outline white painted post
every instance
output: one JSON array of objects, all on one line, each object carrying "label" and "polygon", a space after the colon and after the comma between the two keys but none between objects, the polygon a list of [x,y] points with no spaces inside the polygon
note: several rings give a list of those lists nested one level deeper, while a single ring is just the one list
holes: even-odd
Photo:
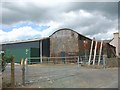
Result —
[{"label": "white painted post", "polygon": [[97,40],[96,42],[94,52],[93,64],[94,66],[95,62],[96,55],[97,45]]},{"label": "white painted post", "polygon": [[42,63],[42,39],[40,42],[40,53],[41,65]]},{"label": "white painted post", "polygon": [[94,37],[92,40],[90,52],[89,58],[88,65],[90,65],[91,58],[93,45],[94,39]]},{"label": "white painted post", "polygon": [[100,64],[101,56],[102,49],[103,43],[103,41],[101,41],[100,49],[99,54],[98,65]]}]

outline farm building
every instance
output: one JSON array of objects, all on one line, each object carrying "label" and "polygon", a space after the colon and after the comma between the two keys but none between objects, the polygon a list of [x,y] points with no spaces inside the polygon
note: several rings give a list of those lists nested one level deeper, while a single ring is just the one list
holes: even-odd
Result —
[{"label": "farm building", "polygon": [[[23,58],[39,57],[40,57],[40,51],[42,50],[42,56],[50,57],[49,56],[49,52],[50,54],[49,49],[49,38],[44,38],[42,39],[36,39],[24,41],[12,42],[2,44],[2,49],[4,52],[6,56],[10,56],[13,55],[14,56],[16,61],[14,62],[19,63],[20,63],[20,59]],[[39,60],[40,59],[36,59],[35,62]],[[40,46],[42,46],[42,48],[41,50]],[[30,60],[33,62],[35,61]]]},{"label": "farm building", "polygon": [[[85,56],[89,57],[91,46],[91,42],[93,41],[89,38],[82,35],[75,31],[70,29],[64,28],[65,29],[60,29],[54,32],[53,34],[46,38],[29,40],[25,41],[10,42],[4,43],[2,45],[2,49],[5,53],[6,57],[7,56],[13,55],[15,57],[16,63],[20,63],[20,59],[23,58],[29,58],[36,57],[40,57],[40,59],[30,59],[30,62],[39,62],[42,56],[43,57],[61,57],[78,56]],[[109,57],[111,57],[115,56],[115,47],[111,45],[108,43],[103,42],[102,56],[104,54],[105,54]],[[100,50],[100,46],[101,42],[98,41],[97,47],[96,50],[96,54],[98,55]],[[94,40],[93,47],[93,51],[95,48],[95,42]],[[92,50],[92,56],[93,54],[94,50],[93,52]]]},{"label": "farm building", "polygon": [[120,39],[118,31],[117,33],[114,33],[113,35],[113,39],[108,41],[110,42],[109,43],[114,46],[116,47],[116,56],[120,56]]},{"label": "farm building", "polygon": [[[88,55],[90,48],[91,39],[88,38],[82,35],[81,35],[78,33],[70,29],[61,29],[53,33],[50,37],[50,56],[56,56],[54,57],[60,56],[64,54],[69,55],[67,56],[72,55],[76,55],[76,56],[80,55],[84,55],[84,52],[86,48],[86,52]],[[84,47],[85,41],[86,43],[86,47]]]}]

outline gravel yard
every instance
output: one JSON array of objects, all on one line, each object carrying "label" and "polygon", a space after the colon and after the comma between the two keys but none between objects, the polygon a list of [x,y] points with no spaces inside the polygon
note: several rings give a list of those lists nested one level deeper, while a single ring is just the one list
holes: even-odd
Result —
[{"label": "gravel yard", "polygon": [[[118,70],[119,69],[115,68],[97,69],[87,68],[79,66],[79,67],[75,64],[37,64],[33,65],[29,65],[28,68],[28,73],[26,79],[26,84],[24,87],[22,84],[22,72],[21,67],[20,65],[16,65],[15,68],[15,73],[16,87],[33,88],[118,88]],[[3,83],[10,83],[10,66],[7,66],[7,67],[4,73],[2,74],[3,78]],[[3,85],[3,87],[8,87],[5,85]]]},{"label": "gravel yard", "polygon": [[2,73],[0,73],[0,90],[2,89]]}]

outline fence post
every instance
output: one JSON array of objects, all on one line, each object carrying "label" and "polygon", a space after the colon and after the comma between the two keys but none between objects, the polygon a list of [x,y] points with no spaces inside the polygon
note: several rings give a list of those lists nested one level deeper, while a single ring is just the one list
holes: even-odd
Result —
[{"label": "fence post", "polygon": [[101,55],[102,51],[103,41],[101,41],[100,49],[99,54],[98,65],[100,65]]},{"label": "fence post", "polygon": [[23,58],[22,67],[22,84],[25,85],[25,60]]},{"label": "fence post", "polygon": [[103,55],[103,64],[104,70],[106,67],[106,59],[107,55]]},{"label": "fence post", "polygon": [[14,87],[15,87],[15,78],[14,65],[14,57],[12,55],[11,60],[11,86]]},{"label": "fence post", "polygon": [[78,57],[78,61],[77,59],[78,66],[79,68],[79,55]]},{"label": "fence post", "polygon": [[26,57],[25,62],[25,71],[26,73],[25,72],[26,80],[27,82],[28,80],[28,59]]}]

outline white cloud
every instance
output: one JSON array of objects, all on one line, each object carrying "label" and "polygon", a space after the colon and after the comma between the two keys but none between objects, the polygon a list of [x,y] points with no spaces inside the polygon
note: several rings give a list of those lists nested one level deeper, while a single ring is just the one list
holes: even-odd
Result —
[{"label": "white cloud", "polygon": [[40,26],[44,25],[43,26],[45,25],[50,26],[50,27],[44,30],[40,31],[36,30],[29,26],[19,27],[21,28],[15,28],[12,30],[8,32],[6,32],[2,30],[0,30],[0,42],[9,41],[22,40],[20,39],[25,40],[31,38],[35,38],[36,34],[37,36],[37,38],[49,37],[54,31],[58,29],[59,26],[60,28],[60,23],[52,21],[48,22],[50,23],[44,24],[40,24]]},{"label": "white cloud", "polygon": [[118,30],[113,28],[114,29],[112,29],[105,33],[103,32],[104,33],[99,33],[92,36],[93,37],[89,36],[87,36],[91,38],[95,37],[97,41],[98,40],[111,40],[113,37],[113,33],[118,32]]},{"label": "white cloud", "polygon": [[[86,36],[86,35],[90,37],[95,37],[98,39],[105,39],[112,38],[112,33],[116,32],[118,29],[117,30],[118,25],[116,9],[116,7],[113,7],[117,4],[103,3],[79,3],[68,3],[48,2],[42,2],[40,3],[36,2],[30,3],[32,2],[23,2],[19,3],[19,5],[13,2],[14,3],[5,3],[3,6],[3,24],[11,25],[15,23],[15,24],[21,22],[31,22],[39,24],[41,26],[50,26],[50,27],[44,30],[40,31],[38,31],[31,27],[25,27],[17,28],[15,27],[12,31],[8,32],[5,32],[1,30],[0,33],[2,37],[1,40],[11,40],[22,39],[26,38],[33,37],[36,35],[43,37],[47,37],[53,33],[55,31],[62,28],[69,28],[74,30]],[[11,35],[16,34],[13,36]],[[14,17],[17,16],[19,17]]]},{"label": "white cloud", "polygon": [[[41,32],[41,37],[47,37],[50,36],[55,31],[57,30],[60,29],[61,26],[61,23],[58,22],[55,22],[55,21],[50,21],[49,23],[45,24],[45,25],[50,26],[50,27],[46,29]],[[41,24],[40,25],[41,25]],[[43,25],[44,25],[44,24]]]},{"label": "white cloud", "polygon": [[[119,29],[117,29],[118,25],[118,21],[117,19],[111,20],[111,18],[109,18],[101,14],[99,13],[101,12],[89,12],[84,10],[80,10],[78,11],[73,11],[66,13],[62,13],[60,17],[60,20],[62,20],[61,25],[58,26],[63,27],[67,27],[72,29],[86,36],[86,35],[91,37],[94,36],[98,38],[96,39],[100,39],[102,38],[100,34],[99,36],[100,33],[106,36],[104,36],[104,39],[112,38],[111,35],[112,34],[108,32],[112,32],[110,31],[115,32]],[[105,35],[106,33],[108,35]],[[59,19],[58,21],[60,22]]]},{"label": "white cloud", "polygon": [[29,39],[27,38],[32,37],[36,35],[41,35],[41,32],[35,30],[30,27],[29,27],[25,26],[27,27],[16,28],[9,32],[5,32],[2,30],[0,30],[0,39],[1,43],[3,41],[11,41],[23,39]]},{"label": "white cloud", "polygon": [[43,3],[50,2],[119,2],[119,0],[108,0],[110,1],[106,0],[89,0],[91,1],[87,0],[55,0],[57,1],[53,0],[43,0],[45,1],[41,0],[2,0],[2,2],[38,2],[36,3],[41,2],[45,2]]}]

